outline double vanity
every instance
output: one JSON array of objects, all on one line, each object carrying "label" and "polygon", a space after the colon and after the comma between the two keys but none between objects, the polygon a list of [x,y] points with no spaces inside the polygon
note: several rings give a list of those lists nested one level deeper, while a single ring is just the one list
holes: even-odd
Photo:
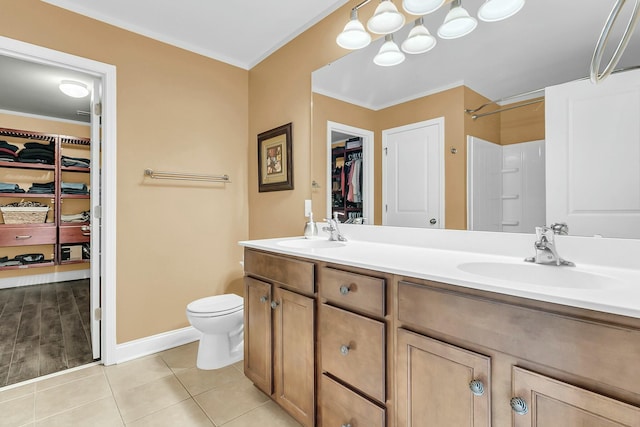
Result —
[{"label": "double vanity", "polygon": [[393,426],[640,426],[640,271],[632,254],[640,254],[639,242],[631,240],[558,236],[559,253],[577,266],[548,266],[523,261],[534,254],[534,236],[524,235],[340,225],[348,241],[294,238],[255,240],[240,243],[245,247],[245,374],[304,426],[372,427]]}]

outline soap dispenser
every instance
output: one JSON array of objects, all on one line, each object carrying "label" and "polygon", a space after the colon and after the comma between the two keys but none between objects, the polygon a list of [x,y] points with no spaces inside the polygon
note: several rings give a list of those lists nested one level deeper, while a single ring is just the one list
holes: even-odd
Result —
[{"label": "soap dispenser", "polygon": [[304,238],[309,239],[317,236],[318,232],[317,226],[315,222],[313,220],[313,214],[311,211],[309,214],[309,221],[305,224],[304,233]]}]

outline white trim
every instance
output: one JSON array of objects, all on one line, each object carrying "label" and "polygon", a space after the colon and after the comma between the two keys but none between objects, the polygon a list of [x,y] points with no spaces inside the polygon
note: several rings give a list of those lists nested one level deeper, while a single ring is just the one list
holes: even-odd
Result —
[{"label": "white trim", "polygon": [[80,270],[50,273],[34,275],[12,277],[4,279],[0,279],[0,289],[12,288],[16,287],[37,285],[49,283],[79,280],[89,278],[89,268],[84,270]]},{"label": "white trim", "polygon": [[48,116],[26,113],[9,110],[0,109],[0,113],[30,118],[59,122],[68,123],[78,125],[83,125],[89,127],[91,123],[81,121],[77,121]]},{"label": "white trim", "polygon": [[363,205],[363,216],[368,224],[374,224],[374,208],[375,204],[374,195],[374,138],[374,132],[369,130],[359,128],[331,121],[327,121],[327,173],[326,186],[327,190],[326,195],[327,199],[326,214],[326,218],[331,218],[332,212],[332,174],[329,168],[332,161],[331,154],[332,146],[331,131],[336,131],[349,134],[355,136],[362,137],[363,141],[363,180],[364,184]]},{"label": "white trim", "polygon": [[27,380],[21,382],[8,385],[0,388],[0,393],[16,388],[17,388],[34,383],[36,383],[50,379],[56,377],[68,374],[73,372],[83,370],[95,366],[102,365],[102,362],[96,361],[97,362],[92,362],[64,370],[38,377]]},{"label": "white trim", "polygon": [[116,352],[115,363],[123,363],[135,359],[196,341],[200,339],[201,333],[191,326],[183,328],[127,342],[116,346]]},{"label": "white trim", "polygon": [[103,87],[102,101],[103,163],[101,196],[103,237],[102,241],[101,284],[102,312],[103,316],[102,327],[102,360],[105,365],[114,364],[116,345],[116,260],[115,256],[116,226],[116,116],[116,70],[115,66],[0,36],[0,54],[33,62],[61,67],[85,73],[101,79]]},{"label": "white trim", "polygon": [[[382,130],[382,153],[388,146],[388,134],[395,133],[433,125],[439,125],[440,154],[439,159],[440,175],[439,179],[440,195],[440,203],[439,210],[440,222],[438,228],[442,229],[446,228],[445,221],[445,138],[445,117],[439,117],[433,119],[422,121],[388,129]],[[387,171],[387,157],[383,153],[382,166],[382,225],[387,225],[387,210],[384,208],[387,203],[387,187],[386,183]]]}]

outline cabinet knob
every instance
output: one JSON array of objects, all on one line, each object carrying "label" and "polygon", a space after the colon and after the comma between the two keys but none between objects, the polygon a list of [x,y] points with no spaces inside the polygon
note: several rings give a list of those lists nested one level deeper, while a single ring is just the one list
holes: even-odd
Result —
[{"label": "cabinet knob", "polygon": [[475,396],[481,396],[483,395],[485,391],[483,382],[479,380],[473,380],[469,383],[469,387],[472,392]]},{"label": "cabinet knob", "polygon": [[346,356],[349,352],[350,349],[349,346],[345,345],[342,345],[340,348],[340,350],[341,354]]},{"label": "cabinet knob", "polygon": [[520,415],[524,415],[528,413],[528,406],[524,399],[523,399],[519,397],[513,397],[510,401],[510,405],[512,409],[516,414]]},{"label": "cabinet knob", "polygon": [[350,291],[350,287],[346,285],[341,285],[343,286],[340,286],[339,290],[342,295],[347,295]]},{"label": "cabinet knob", "polygon": [[274,310],[278,307],[279,303],[275,301],[272,301],[270,305],[273,310],[274,308]]},{"label": "cabinet knob", "polygon": [[263,296],[261,296],[259,301],[262,303],[266,303],[268,299],[269,298],[265,295]]},{"label": "cabinet knob", "polygon": [[342,424],[341,427],[351,427],[351,424],[349,423],[344,423],[346,424]]}]

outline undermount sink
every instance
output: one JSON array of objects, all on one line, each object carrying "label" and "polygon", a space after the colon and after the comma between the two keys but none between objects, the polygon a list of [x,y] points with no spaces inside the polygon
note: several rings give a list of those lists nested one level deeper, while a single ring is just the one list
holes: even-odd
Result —
[{"label": "undermount sink", "polygon": [[304,238],[300,239],[284,240],[277,243],[279,245],[284,247],[304,249],[316,249],[333,248],[345,246],[345,243],[337,241],[332,241],[324,239],[305,239]]},{"label": "undermount sink", "polygon": [[526,263],[518,264],[492,262],[478,262],[464,263],[457,266],[458,269],[465,272],[495,279],[526,283],[531,285],[560,288],[582,290],[586,289],[597,290],[607,289],[615,287],[619,284],[617,279],[607,276],[578,270],[576,267],[554,266]]}]

